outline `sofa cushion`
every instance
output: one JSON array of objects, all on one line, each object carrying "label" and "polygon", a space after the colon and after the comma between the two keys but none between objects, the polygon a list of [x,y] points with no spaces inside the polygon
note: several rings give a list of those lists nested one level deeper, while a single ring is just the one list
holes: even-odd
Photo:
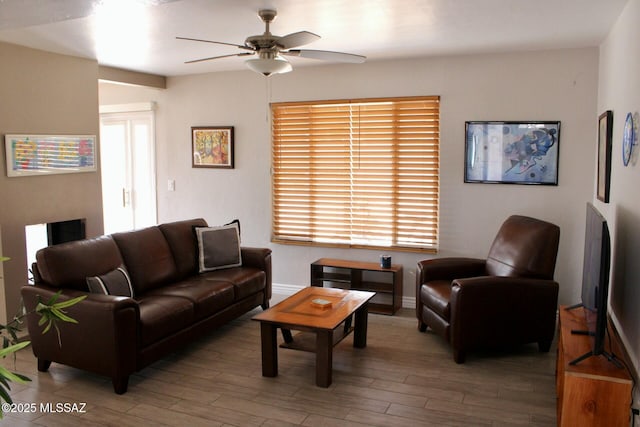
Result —
[{"label": "sofa cushion", "polygon": [[101,237],[69,242],[40,249],[36,254],[37,269],[39,277],[45,284],[55,287],[64,287],[78,290],[87,291],[86,277],[99,276],[115,269],[124,263],[121,254],[114,240],[109,236],[101,236]]},{"label": "sofa cushion", "polygon": [[141,295],[148,291],[169,283],[177,277],[177,270],[169,244],[158,227],[155,226],[138,230],[113,234],[112,236],[119,248],[130,276],[135,295]]},{"label": "sofa cushion", "polygon": [[128,273],[124,267],[118,267],[118,268],[100,276],[87,277],[86,281],[90,292],[108,295],[115,295],[120,296],[133,297],[134,293]]},{"label": "sofa cushion", "polygon": [[185,220],[162,224],[158,226],[169,244],[176,266],[178,278],[181,279],[198,273],[198,247],[194,231],[194,227],[207,227],[206,220],[200,219]]},{"label": "sofa cushion", "polygon": [[187,279],[175,284],[171,284],[151,291],[148,295],[152,295],[157,296],[161,295],[185,298],[193,303],[196,320],[199,320],[209,316],[233,304],[234,300],[234,288],[231,283],[222,281],[213,281],[199,276],[195,276]]},{"label": "sofa cushion", "polygon": [[219,227],[200,227],[196,228],[196,235],[198,244],[199,264],[199,271],[200,273],[233,267],[237,267],[242,264],[239,233],[237,224],[231,224]]},{"label": "sofa cushion", "polygon": [[183,329],[191,325],[195,321],[194,304],[189,300],[182,297],[167,295],[157,295],[147,294],[137,299],[139,305],[141,342],[144,347]]},{"label": "sofa cushion", "polygon": [[205,273],[201,276],[206,279],[212,281],[220,281],[232,284],[234,289],[234,300],[238,301],[251,295],[261,291],[266,287],[266,275],[264,271],[255,268],[241,267],[232,268]]}]

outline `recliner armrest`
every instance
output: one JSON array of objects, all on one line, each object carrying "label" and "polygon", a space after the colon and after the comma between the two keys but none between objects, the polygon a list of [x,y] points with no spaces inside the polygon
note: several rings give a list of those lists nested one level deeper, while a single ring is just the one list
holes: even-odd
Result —
[{"label": "recliner armrest", "polygon": [[557,296],[559,288],[558,283],[552,280],[542,279],[513,277],[491,276],[481,276],[477,277],[462,278],[453,280],[452,285],[452,300],[461,292],[467,295],[477,297],[483,297],[491,294],[493,299],[499,300],[516,296],[520,297],[538,295],[542,295],[550,297]]},{"label": "recliner armrest", "polygon": [[454,280],[452,284],[451,299],[451,341],[454,348],[464,349],[483,344],[498,344],[503,341],[512,342],[521,338],[522,343],[537,341],[537,336],[554,336],[559,284],[552,280],[510,277],[484,276]]},{"label": "recliner armrest", "polygon": [[452,280],[456,278],[479,276],[486,274],[485,269],[486,260],[475,258],[452,257],[446,258],[438,258],[420,261],[418,263],[416,278],[417,287],[426,282],[432,280]]},{"label": "recliner armrest", "polygon": [[457,279],[452,282],[451,301],[452,316],[456,313],[471,317],[475,316],[469,312],[490,311],[494,313],[513,312],[528,312],[532,310],[539,310],[546,308],[556,309],[559,286],[554,280],[509,277],[485,276],[461,279]]}]

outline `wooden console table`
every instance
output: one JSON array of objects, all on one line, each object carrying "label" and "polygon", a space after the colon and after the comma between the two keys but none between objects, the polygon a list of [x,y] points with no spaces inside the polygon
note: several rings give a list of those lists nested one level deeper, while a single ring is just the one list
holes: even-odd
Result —
[{"label": "wooden console table", "polygon": [[[603,426],[601,427],[629,426],[632,388],[632,381],[626,369],[618,367],[602,355],[590,357],[574,365],[568,364],[591,349],[591,340],[588,336],[572,334],[572,330],[587,330],[582,307],[567,311],[562,305],[559,311],[560,334],[558,348],[556,376],[557,396],[557,425],[562,427]],[[616,354],[622,356],[617,338],[612,333],[613,348]]]},{"label": "wooden console table", "polygon": [[383,268],[377,263],[343,260],[337,259],[323,258],[311,263],[311,285],[319,287],[326,286],[347,289],[376,292],[376,296],[369,302],[369,312],[374,313],[392,315],[402,306],[402,293],[403,281],[402,266],[394,264],[389,268]]}]

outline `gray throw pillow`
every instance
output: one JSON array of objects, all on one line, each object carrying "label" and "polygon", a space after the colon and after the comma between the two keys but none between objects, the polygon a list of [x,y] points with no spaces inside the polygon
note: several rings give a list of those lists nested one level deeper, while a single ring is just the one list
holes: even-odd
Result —
[{"label": "gray throw pillow", "polygon": [[120,267],[101,276],[87,277],[86,280],[90,292],[108,295],[112,295],[134,297],[134,293],[128,273],[124,267]]},{"label": "gray throw pillow", "polygon": [[196,228],[198,248],[199,273],[233,267],[237,267],[242,265],[240,246],[240,237],[237,223],[227,225],[218,227],[200,227]]}]

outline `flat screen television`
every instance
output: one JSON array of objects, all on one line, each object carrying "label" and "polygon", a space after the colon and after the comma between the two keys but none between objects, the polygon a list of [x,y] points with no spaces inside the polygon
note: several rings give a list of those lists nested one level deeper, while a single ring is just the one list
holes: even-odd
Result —
[{"label": "flat screen television", "polygon": [[605,338],[607,331],[607,307],[611,250],[610,235],[606,220],[591,203],[587,203],[582,284],[581,303],[566,308],[571,309],[582,307],[586,318],[587,330],[576,330],[571,333],[588,335],[591,337],[592,349],[583,355],[570,362],[570,364],[574,365],[591,356],[605,355],[609,360],[613,360],[613,356],[605,351]]}]

